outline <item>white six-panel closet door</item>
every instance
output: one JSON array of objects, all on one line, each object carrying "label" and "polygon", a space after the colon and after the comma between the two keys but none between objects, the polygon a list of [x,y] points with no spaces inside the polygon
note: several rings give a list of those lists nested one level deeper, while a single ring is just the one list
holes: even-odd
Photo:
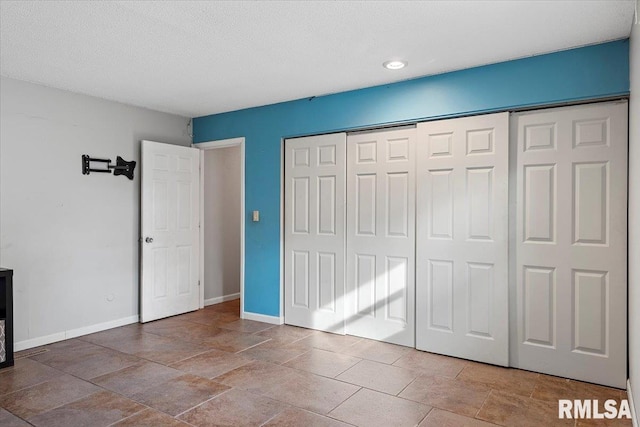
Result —
[{"label": "white six-panel closet door", "polygon": [[416,326],[416,348],[423,350],[504,366],[508,365],[508,149],[509,113],[500,113],[480,116],[423,123],[418,124],[417,163]]},{"label": "white six-panel closet door", "polygon": [[552,109],[513,116],[513,143],[517,143],[517,194],[516,271],[517,342],[512,359],[516,367],[622,388],[626,383],[627,201],[627,102]]},{"label": "white six-panel closet door", "polygon": [[349,135],[347,142],[347,263],[346,296],[346,330],[348,334],[414,347],[415,321],[415,170],[415,128],[401,129]]},{"label": "white six-panel closet door", "polygon": [[285,141],[284,175],[285,185],[284,229],[285,245],[285,323],[293,325],[344,334],[344,301],[345,227],[346,133],[333,134],[291,139]]}]

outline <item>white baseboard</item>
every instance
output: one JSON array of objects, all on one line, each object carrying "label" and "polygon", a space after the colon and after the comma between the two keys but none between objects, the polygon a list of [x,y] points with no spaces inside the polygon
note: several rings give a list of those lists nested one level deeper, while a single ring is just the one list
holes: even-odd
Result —
[{"label": "white baseboard", "polygon": [[284,317],[280,316],[272,316],[255,313],[247,312],[242,311],[241,314],[241,318],[244,319],[256,321],[273,324],[280,325],[284,324]]},{"label": "white baseboard", "polygon": [[25,340],[17,342],[14,342],[14,351],[20,351],[52,343],[64,340],[66,339],[66,332],[60,332],[53,334],[49,335]]},{"label": "white baseboard", "polygon": [[639,427],[640,425],[640,421],[638,418],[638,413],[636,412],[636,408],[634,402],[633,394],[632,393],[631,384],[629,380],[627,380],[627,394],[632,416],[632,421],[633,427]]},{"label": "white baseboard", "polygon": [[17,342],[14,343],[14,351],[20,351],[69,339],[126,325],[139,322],[139,316],[137,315],[127,317],[115,320],[92,325],[61,332],[45,336],[33,338]]},{"label": "white baseboard", "polygon": [[240,293],[233,293],[235,294],[224,295],[224,296],[207,299],[204,300],[204,305],[207,306],[215,304],[217,304],[228,301],[238,299],[240,298]]}]

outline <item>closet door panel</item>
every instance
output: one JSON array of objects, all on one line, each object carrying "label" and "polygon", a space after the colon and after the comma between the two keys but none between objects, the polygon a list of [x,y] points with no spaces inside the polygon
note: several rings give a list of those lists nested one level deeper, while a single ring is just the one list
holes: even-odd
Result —
[{"label": "closet door panel", "polygon": [[285,289],[285,323],[297,326],[344,334],[345,195],[346,177],[346,133],[334,134],[285,140],[285,211],[284,215]]},{"label": "closet door panel", "polygon": [[415,129],[400,129],[396,130],[349,135],[347,139],[347,262],[346,301],[346,330],[349,334],[413,347],[415,326],[414,307],[415,281],[415,147]]},{"label": "closet door panel", "polygon": [[423,123],[418,125],[417,160],[416,328],[416,348],[433,352],[500,365],[508,365],[508,287],[507,282],[508,244],[508,113]]},{"label": "closet door panel", "polygon": [[513,141],[517,146],[516,278],[517,343],[512,348],[512,362],[516,367],[610,386],[624,388],[626,379],[627,243],[627,102],[550,109],[513,115]]}]

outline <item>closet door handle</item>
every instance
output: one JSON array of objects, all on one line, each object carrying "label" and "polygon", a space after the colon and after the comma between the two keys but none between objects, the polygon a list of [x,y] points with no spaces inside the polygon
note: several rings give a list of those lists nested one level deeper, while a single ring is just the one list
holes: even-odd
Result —
[{"label": "closet door handle", "polygon": [[146,243],[151,243],[153,242],[153,238],[151,237],[146,237],[145,240]]}]

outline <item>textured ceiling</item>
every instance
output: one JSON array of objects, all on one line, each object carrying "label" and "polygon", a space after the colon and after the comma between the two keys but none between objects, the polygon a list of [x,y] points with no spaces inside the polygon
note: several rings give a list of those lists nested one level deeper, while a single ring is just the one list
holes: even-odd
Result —
[{"label": "textured ceiling", "polygon": [[[635,0],[547,1],[249,1],[245,2],[191,1],[2,1],[0,5],[1,75],[149,108],[192,117],[382,84],[411,78],[628,37],[634,14]],[[388,71],[380,65],[392,57],[409,61],[409,67],[399,71]]]}]

